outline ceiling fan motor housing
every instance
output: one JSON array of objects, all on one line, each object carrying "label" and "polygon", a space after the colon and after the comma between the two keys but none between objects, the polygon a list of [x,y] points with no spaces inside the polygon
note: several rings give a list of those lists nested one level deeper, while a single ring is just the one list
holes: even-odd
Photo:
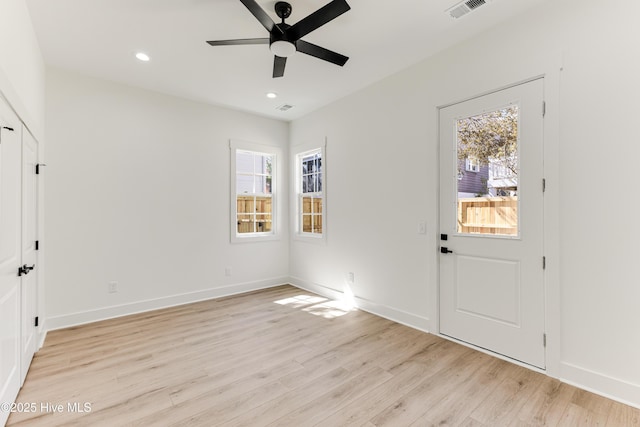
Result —
[{"label": "ceiling fan motor housing", "polygon": [[282,57],[287,57],[293,55],[297,50],[296,40],[292,40],[287,36],[286,29],[290,27],[290,25],[283,23],[281,24],[276,24],[276,26],[280,28],[282,32],[274,30],[270,34],[270,50],[276,55]]},{"label": "ceiling fan motor housing", "polygon": [[292,7],[289,3],[282,1],[278,1],[275,5],[275,12],[282,20],[281,24],[275,24],[274,28],[270,33],[270,49],[276,56],[283,57],[288,57],[294,54],[297,50],[296,40],[291,40],[287,35],[286,30],[291,26],[283,22],[291,15]]}]

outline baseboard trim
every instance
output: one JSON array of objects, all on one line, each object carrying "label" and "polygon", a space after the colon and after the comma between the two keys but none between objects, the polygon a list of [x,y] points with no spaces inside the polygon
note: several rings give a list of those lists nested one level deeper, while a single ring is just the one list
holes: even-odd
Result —
[{"label": "baseboard trim", "polygon": [[[421,331],[429,333],[429,318],[427,318],[410,313],[382,304],[377,303],[354,295],[354,301],[357,308],[370,313]],[[332,299],[341,300],[345,298],[344,293],[324,285],[308,281],[298,277],[289,277],[289,283],[294,286]]]},{"label": "baseboard trim", "polygon": [[563,362],[560,369],[560,380],[566,383],[633,407],[640,409],[640,385],[631,383],[626,381],[601,374],[579,366]]},{"label": "baseboard trim", "polygon": [[43,346],[46,339],[47,331],[48,330],[43,329],[38,335],[38,342],[37,351],[41,349]]},{"label": "baseboard trim", "polygon": [[270,279],[243,283],[180,294],[119,305],[112,306],[57,316],[47,317],[46,326],[48,331],[66,328],[108,319],[155,310],[217,298],[283,285],[288,283],[288,277],[279,277]]}]

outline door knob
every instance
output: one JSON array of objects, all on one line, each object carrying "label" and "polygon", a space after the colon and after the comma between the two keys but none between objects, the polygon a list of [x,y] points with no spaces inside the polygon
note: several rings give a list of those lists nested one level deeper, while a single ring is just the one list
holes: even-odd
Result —
[{"label": "door knob", "polygon": [[26,264],[22,266],[20,266],[18,272],[18,276],[26,275],[27,274],[32,270],[35,268],[35,264],[31,266],[29,266]]},{"label": "door knob", "polygon": [[440,252],[444,254],[452,253],[454,252],[450,250],[446,247],[441,247],[440,250]]}]

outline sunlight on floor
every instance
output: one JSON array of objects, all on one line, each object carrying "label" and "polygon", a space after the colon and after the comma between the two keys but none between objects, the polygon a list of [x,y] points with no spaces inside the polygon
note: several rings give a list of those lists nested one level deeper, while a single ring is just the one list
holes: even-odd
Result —
[{"label": "sunlight on floor", "polygon": [[316,304],[324,302],[329,300],[326,298],[318,296],[304,295],[296,295],[298,296],[291,297],[277,301],[275,301],[276,304],[285,305],[293,308],[297,308],[307,306],[312,304]]},{"label": "sunlight on floor", "polygon": [[276,304],[283,305],[303,311],[314,315],[323,317],[327,319],[331,319],[343,316],[351,312],[357,311],[357,308],[353,304],[348,301],[339,301],[317,296],[300,294],[296,296],[276,301],[274,301]]}]

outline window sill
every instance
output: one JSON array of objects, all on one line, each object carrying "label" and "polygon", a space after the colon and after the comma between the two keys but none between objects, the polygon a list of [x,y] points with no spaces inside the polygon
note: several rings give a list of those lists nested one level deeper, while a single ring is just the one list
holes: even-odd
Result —
[{"label": "window sill", "polygon": [[258,235],[256,234],[252,234],[243,236],[235,235],[231,236],[231,243],[251,243],[272,241],[276,241],[281,240],[279,235],[273,234]]}]

